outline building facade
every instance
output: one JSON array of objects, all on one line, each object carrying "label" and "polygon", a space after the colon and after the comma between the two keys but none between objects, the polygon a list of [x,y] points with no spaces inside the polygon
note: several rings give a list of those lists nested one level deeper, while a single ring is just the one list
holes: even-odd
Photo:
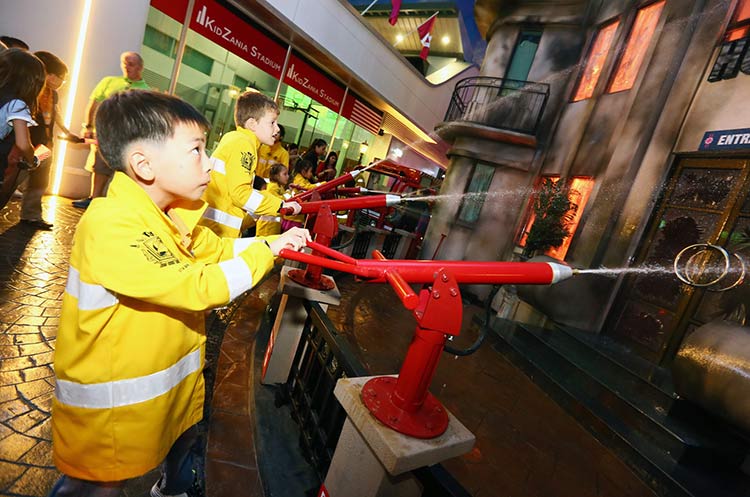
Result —
[{"label": "building facade", "polygon": [[439,204],[427,235],[426,250],[434,249],[446,234],[439,257],[454,259],[508,259],[521,256],[533,220],[532,202],[544,179],[564,185],[574,208],[567,225],[572,234],[558,247],[540,251],[580,268],[634,268],[648,265],[665,268],[664,272],[631,275],[623,270],[607,276],[578,278],[535,294],[535,308],[558,322],[592,332],[611,335],[657,366],[668,366],[686,333],[716,317],[738,311],[736,291],[713,293],[681,284],[670,270],[678,251],[693,243],[711,243],[733,248],[747,237],[747,180],[749,148],[747,35],[750,1],[675,0],[591,2],[508,2],[477,0],[476,19],[489,44],[480,75],[462,97],[458,87],[453,98],[465,104],[436,128],[451,144],[451,161],[441,193],[461,200]]}]

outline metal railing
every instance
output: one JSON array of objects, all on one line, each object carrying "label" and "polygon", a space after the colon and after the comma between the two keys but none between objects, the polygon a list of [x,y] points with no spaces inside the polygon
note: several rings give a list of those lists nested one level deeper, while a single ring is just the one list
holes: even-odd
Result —
[{"label": "metal railing", "polygon": [[[359,361],[344,337],[340,335],[333,324],[318,303],[306,301],[305,306],[308,314],[294,359],[289,380],[284,387],[291,404],[292,415],[299,426],[301,433],[300,442],[307,458],[322,482],[325,478],[347,415],[333,393],[338,378],[364,376],[369,373]],[[424,496],[448,497],[469,497],[468,493],[440,464],[417,469],[412,472],[422,485]]]},{"label": "metal railing", "polygon": [[488,77],[473,77],[461,80],[456,85],[445,118],[445,122],[458,121],[466,121],[491,127],[532,135],[536,135],[549,95],[549,84]]}]

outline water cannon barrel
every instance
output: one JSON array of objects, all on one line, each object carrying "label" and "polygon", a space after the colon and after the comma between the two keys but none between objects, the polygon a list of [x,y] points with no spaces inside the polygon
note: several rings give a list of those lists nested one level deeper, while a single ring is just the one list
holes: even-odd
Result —
[{"label": "water cannon barrel", "polygon": [[[373,196],[348,198],[319,201],[311,201],[301,203],[301,214],[316,214],[323,205],[328,205],[332,211],[344,211],[360,209],[387,207],[402,199],[396,195],[375,195]],[[283,208],[279,211],[283,215],[288,215],[293,214],[292,208]]]},{"label": "water cannon barrel", "polygon": [[354,260],[327,247],[318,250],[319,243],[312,242],[307,245],[314,250],[319,251],[335,260],[304,253],[285,250],[280,251],[281,257],[353,274],[367,281],[377,283],[393,283],[392,271],[397,271],[399,278],[399,287],[401,282],[425,284],[432,283],[439,270],[444,269],[452,274],[456,281],[461,284],[536,284],[547,285],[559,282],[574,275],[576,271],[562,264],[543,262],[502,262],[468,261],[414,260],[359,259]]}]

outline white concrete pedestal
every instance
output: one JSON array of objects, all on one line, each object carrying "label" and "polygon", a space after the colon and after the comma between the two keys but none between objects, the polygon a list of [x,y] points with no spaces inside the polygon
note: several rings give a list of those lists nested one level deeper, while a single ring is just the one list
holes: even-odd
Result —
[{"label": "white concrete pedestal", "polygon": [[334,393],[348,415],[324,483],[330,497],[408,497],[421,495],[421,489],[417,480],[409,472],[414,469],[434,464],[470,451],[475,444],[475,437],[449,411],[449,424],[445,433],[436,438],[425,440],[403,435],[380,423],[361,401],[361,391],[363,386],[371,377],[340,379],[337,383]]},{"label": "white concrete pedestal", "polygon": [[334,288],[325,292],[305,287],[291,280],[288,276],[288,272],[295,268],[283,266],[278,290],[282,293],[279,307],[265,354],[261,383],[268,385],[287,382],[294,358],[308,313],[304,307],[304,301],[307,300],[319,303],[323,309],[327,310],[328,305],[336,305],[340,303],[341,294],[334,282]]}]

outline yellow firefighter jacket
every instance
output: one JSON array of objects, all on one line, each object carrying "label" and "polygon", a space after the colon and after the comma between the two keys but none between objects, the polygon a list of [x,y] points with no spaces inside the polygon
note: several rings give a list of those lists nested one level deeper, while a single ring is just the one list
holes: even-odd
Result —
[{"label": "yellow firefighter jacket", "polygon": [[[276,216],[264,215],[258,219],[256,227],[256,235],[259,236],[279,235],[281,231],[281,217],[278,213]],[[285,187],[275,182],[271,181],[268,185],[266,191],[283,201],[287,199],[289,195]]]},{"label": "yellow firefighter jacket", "polygon": [[254,190],[253,186],[260,142],[252,131],[242,128],[225,134],[210,159],[212,164],[211,181],[204,195],[204,199],[209,206],[204,213],[201,224],[210,227],[215,233],[225,237],[238,237],[246,221],[246,216],[277,215],[282,202],[277,198],[265,192]]},{"label": "yellow firefighter jacket", "polygon": [[122,172],[116,172],[106,198],[95,199],[80,220],[75,234],[56,345],[54,364],[57,385],[52,412],[53,455],[55,464],[65,474],[84,480],[117,481],[142,475],[160,464],[179,435],[202,418],[204,395],[203,371],[205,350],[204,310],[224,305],[253,286],[273,267],[273,256],[266,243],[258,239],[221,239],[205,227],[196,226],[205,205],[172,209],[169,217],[159,209],[139,186]]},{"label": "yellow firefighter jacket", "polygon": [[261,143],[259,150],[259,156],[256,174],[261,177],[268,179],[270,176],[270,170],[274,163],[280,163],[289,168],[289,155],[287,150],[283,148],[282,142],[277,142],[272,147]]}]

